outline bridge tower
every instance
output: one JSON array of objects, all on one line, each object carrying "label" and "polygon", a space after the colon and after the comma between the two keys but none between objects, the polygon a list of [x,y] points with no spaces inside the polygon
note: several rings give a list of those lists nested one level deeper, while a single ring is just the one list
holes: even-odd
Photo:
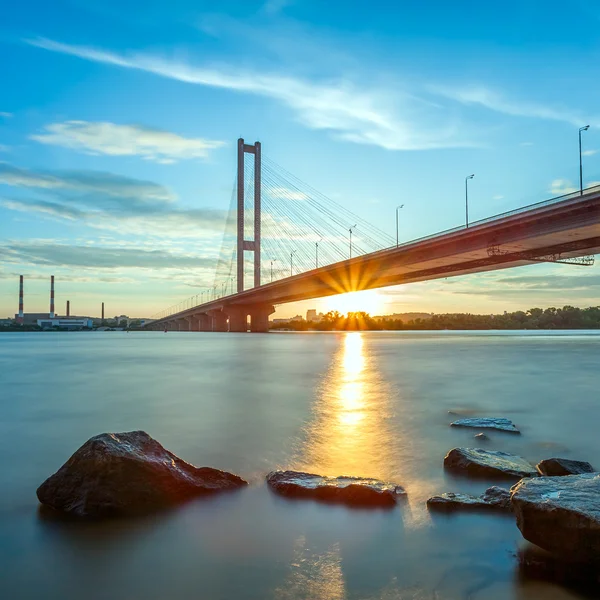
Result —
[{"label": "bridge tower", "polygon": [[[237,182],[237,293],[244,292],[244,251],[254,251],[254,287],[259,287],[261,283],[261,143],[256,141],[253,145],[244,143],[244,138],[239,138],[238,143]],[[254,155],[254,240],[245,240],[244,221],[244,202],[245,198],[244,161],[246,152]]]}]

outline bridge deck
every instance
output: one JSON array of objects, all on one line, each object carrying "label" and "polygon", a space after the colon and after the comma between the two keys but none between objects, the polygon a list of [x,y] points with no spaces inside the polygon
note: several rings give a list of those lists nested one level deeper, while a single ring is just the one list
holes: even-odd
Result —
[{"label": "bridge deck", "polygon": [[596,190],[548,204],[536,205],[526,210],[480,222],[469,227],[451,231],[384,250],[332,264],[212,301],[169,316],[154,322],[158,324],[200,313],[236,306],[274,305],[344,293],[525,265],[546,260],[552,255],[560,254],[562,259],[600,253],[600,190]]}]

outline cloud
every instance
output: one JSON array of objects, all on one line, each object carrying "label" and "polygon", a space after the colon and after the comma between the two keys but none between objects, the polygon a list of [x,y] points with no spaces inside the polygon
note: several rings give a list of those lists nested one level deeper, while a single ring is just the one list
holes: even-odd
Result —
[{"label": "cloud", "polygon": [[10,150],[10,148],[8,146],[0,144],[0,152],[9,152]]},{"label": "cloud", "polygon": [[75,196],[84,201],[92,201],[109,206],[113,206],[124,199],[131,205],[137,205],[147,207],[172,203],[176,199],[175,195],[163,186],[155,183],[131,178],[101,171],[59,171],[55,172],[37,171],[16,167],[7,163],[0,162],[0,182],[12,186],[42,189],[40,190],[68,193],[71,198]]},{"label": "cloud", "polygon": [[294,3],[294,0],[267,0],[264,4],[261,11],[270,16],[275,16],[279,14],[286,8]]},{"label": "cloud", "polygon": [[309,198],[309,196],[301,191],[284,187],[271,187],[263,186],[263,192],[265,192],[273,198],[291,200],[305,200]]},{"label": "cloud", "polygon": [[0,182],[14,187],[26,188],[46,197],[41,199],[33,197],[26,198],[0,197],[0,204],[11,210],[41,214],[49,217],[81,222],[89,227],[131,235],[173,238],[182,237],[220,237],[225,226],[227,215],[226,211],[210,208],[183,208],[175,204],[176,197],[169,189],[155,183],[103,172],[83,171],[35,171],[21,168],[0,162]]},{"label": "cloud", "polygon": [[586,290],[590,291],[596,288],[600,287],[600,274],[584,275],[555,275],[550,274],[542,276],[534,275],[524,275],[520,276],[506,277],[497,280],[497,283],[523,289],[536,290]]},{"label": "cloud", "polygon": [[186,254],[163,250],[150,250],[122,247],[105,247],[63,244],[52,241],[35,240],[24,242],[14,242],[0,245],[0,260],[9,263],[16,263],[25,265],[102,269],[112,270],[117,269],[182,269],[215,268],[215,259],[190,254]]},{"label": "cloud", "polygon": [[502,195],[495,195],[494,197],[493,195],[493,200],[497,200],[496,201],[504,199],[504,196]]},{"label": "cloud", "polygon": [[14,115],[12,113],[8,112],[4,112],[0,111],[0,118],[12,118]]},{"label": "cloud", "polygon": [[590,156],[594,155],[598,153],[598,150],[592,149],[588,149],[590,150],[586,150],[582,151],[582,155],[585,156]]},{"label": "cloud", "polygon": [[[311,81],[296,78],[288,74],[271,74],[224,66],[219,68],[189,64],[176,60],[138,52],[123,54],[91,47],[71,45],[43,38],[24,40],[31,45],[51,51],[74,56],[91,61],[145,72],[187,83],[258,95],[278,101],[293,111],[299,121],[309,128],[329,131],[339,138],[356,143],[375,145],[391,150],[410,150],[475,146],[465,135],[465,126],[457,122],[449,122],[445,114],[431,112],[431,103],[398,89],[379,89],[364,82],[358,85],[343,77],[331,80]],[[427,114],[422,114],[427,107]]]},{"label": "cloud", "polygon": [[571,181],[563,179],[556,179],[552,181],[549,193],[554,196],[558,196],[565,195],[579,191],[579,189],[574,186]]},{"label": "cloud", "polygon": [[206,158],[210,151],[223,146],[225,142],[193,138],[186,138],[170,132],[136,125],[123,125],[107,122],[90,122],[73,120],[60,123],[53,123],[45,126],[43,133],[30,136],[30,138],[41,143],[65,147],[70,149],[115,156],[140,156],[147,160],[165,164],[185,159]]},{"label": "cloud", "polygon": [[[583,123],[592,123],[600,126],[600,116],[586,116],[563,107],[553,107],[542,104],[510,99],[495,91],[481,86],[465,86],[458,88],[454,87],[432,86],[430,90],[434,93],[465,105],[477,105],[496,112],[519,117],[526,117],[565,122],[579,127]],[[526,141],[525,145],[530,145]]]}]

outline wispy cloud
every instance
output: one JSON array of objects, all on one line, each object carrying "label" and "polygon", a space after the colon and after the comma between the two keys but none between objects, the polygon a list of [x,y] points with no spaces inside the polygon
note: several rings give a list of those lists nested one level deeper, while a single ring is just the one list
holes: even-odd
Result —
[{"label": "wispy cloud", "polygon": [[532,142],[522,142],[518,145],[525,147],[533,146],[535,144]]},{"label": "wispy cloud", "polygon": [[149,250],[136,248],[112,247],[86,245],[64,244],[53,241],[34,240],[25,242],[10,242],[6,244],[0,245],[0,259],[5,262],[29,265],[79,268],[116,269],[186,269],[213,268],[215,264],[215,259],[189,254],[164,250]]},{"label": "wispy cloud", "polygon": [[[483,86],[472,86],[448,87],[436,85],[431,87],[431,91],[434,93],[465,105],[482,107],[497,112],[513,116],[566,122],[576,126],[589,123],[600,126],[600,116],[586,116],[565,107],[552,107],[544,104],[512,99],[498,92]],[[521,145],[531,145],[528,141]]]},{"label": "wispy cloud", "polygon": [[7,118],[5,119],[11,118],[14,116],[13,113],[0,111],[0,118]]},{"label": "wispy cloud", "polygon": [[198,138],[186,138],[171,132],[154,129],[138,125],[121,125],[109,122],[90,122],[73,120],[60,123],[53,123],[45,126],[43,133],[30,136],[30,138],[41,143],[65,147],[70,149],[115,156],[140,156],[144,159],[166,164],[185,159],[206,158],[210,151],[223,146],[225,142]]},{"label": "wispy cloud", "polygon": [[574,186],[572,182],[568,180],[564,179],[556,179],[552,181],[549,191],[553,196],[557,196],[569,194],[578,191],[578,188]]},{"label": "wispy cloud", "polygon": [[504,195],[495,195],[494,197],[493,195],[493,200],[499,201],[500,200],[504,199]]},{"label": "wispy cloud", "polygon": [[20,168],[0,162],[0,182],[14,187],[25,188],[45,196],[44,198],[0,198],[0,203],[10,210],[41,214],[52,218],[79,221],[90,227],[130,235],[173,238],[184,237],[211,238],[221,236],[226,220],[226,212],[218,209],[208,208],[182,208],[175,203],[176,197],[170,190],[158,184],[103,172],[81,171],[67,171],[43,172]]},{"label": "wispy cloud", "polygon": [[193,65],[176,60],[138,52],[125,54],[84,46],[71,45],[43,38],[25,41],[33,46],[95,62],[146,72],[187,83],[264,96],[280,102],[293,111],[299,121],[309,128],[330,131],[340,138],[357,143],[376,145],[391,150],[408,150],[471,146],[476,145],[465,136],[465,126],[449,120],[447,116],[429,111],[424,115],[424,107],[431,108],[429,103],[399,89],[380,89],[362,82],[358,84],[346,78],[312,81],[296,78],[288,74],[269,74],[224,66],[219,68]]},{"label": "wispy cloud", "polygon": [[582,153],[583,156],[590,156],[594,155],[598,153],[598,150],[594,149],[587,149],[589,150],[584,150]]},{"label": "wispy cloud", "polygon": [[266,15],[273,16],[278,15],[286,8],[294,3],[294,0],[267,0],[263,5],[262,10]]}]

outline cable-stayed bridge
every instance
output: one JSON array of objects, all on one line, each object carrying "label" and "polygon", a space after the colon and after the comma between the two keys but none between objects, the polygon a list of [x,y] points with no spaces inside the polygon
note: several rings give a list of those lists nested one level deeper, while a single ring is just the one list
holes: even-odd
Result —
[{"label": "cable-stayed bridge", "polygon": [[247,144],[241,138],[238,142],[237,177],[213,286],[186,300],[157,314],[147,328],[192,331],[268,331],[268,318],[278,304],[388,286],[545,262],[593,265],[593,255],[600,252],[600,186],[545,201],[402,244],[357,215],[312,188],[261,154],[261,143]]}]

